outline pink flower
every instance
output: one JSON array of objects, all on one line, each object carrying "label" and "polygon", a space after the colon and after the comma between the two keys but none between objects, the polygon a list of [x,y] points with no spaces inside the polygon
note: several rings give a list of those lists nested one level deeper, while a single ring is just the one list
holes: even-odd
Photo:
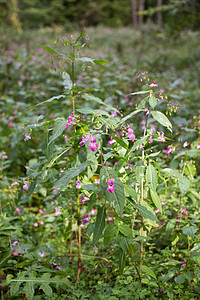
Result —
[{"label": "pink flower", "polygon": [[21,214],[21,210],[18,208],[16,208],[17,215],[18,213],[20,215]]},{"label": "pink flower", "polygon": [[42,214],[45,212],[41,209],[39,209],[39,213]]},{"label": "pink flower", "polygon": [[111,138],[108,142],[108,143],[110,146],[117,141],[111,137]]},{"label": "pink flower", "polygon": [[65,143],[67,143],[69,139],[66,135],[64,139]]},{"label": "pink flower", "polygon": [[74,122],[75,118],[71,116],[69,116],[68,119],[68,123],[66,124],[66,128],[69,129],[69,126],[76,124],[75,120]]},{"label": "pink flower", "polygon": [[96,142],[96,138],[95,137],[91,137],[90,140],[90,142],[89,149],[94,152],[97,150],[98,146],[98,144]]},{"label": "pink flower", "polygon": [[151,129],[154,133],[156,130],[155,125],[151,124]]},{"label": "pink flower", "polygon": [[186,265],[184,261],[182,261],[181,268],[184,268]]},{"label": "pink flower", "polygon": [[167,156],[169,156],[173,149],[169,146],[167,148],[167,153],[166,151]]},{"label": "pink flower", "polygon": [[89,221],[88,214],[84,214],[82,221],[83,224],[85,224]]},{"label": "pink flower", "polygon": [[161,136],[158,137],[159,140],[163,141],[164,144],[165,140],[164,133],[161,133]]},{"label": "pink flower", "polygon": [[25,135],[24,141],[29,141],[27,140],[31,139],[30,134],[28,133],[26,134]]},{"label": "pink flower", "polygon": [[113,221],[115,219],[112,217],[108,217],[108,221]]},{"label": "pink flower", "polygon": [[24,181],[23,189],[26,190],[28,190],[28,182],[26,181]]},{"label": "pink flower", "polygon": [[61,213],[59,209],[60,208],[55,208],[56,212],[55,211],[54,216],[57,216],[61,214]]},{"label": "pink flower", "polygon": [[100,184],[100,179],[95,179],[94,183],[96,184]]},{"label": "pink flower", "polygon": [[114,184],[114,179],[109,179],[107,183],[108,186],[107,189],[110,193],[113,193],[115,189]]},{"label": "pink flower", "polygon": [[44,225],[44,222],[42,220],[38,222],[41,223],[39,224]]},{"label": "pink flower", "polygon": [[159,209],[155,209],[157,210],[154,210],[154,212],[156,215],[159,211]]},{"label": "pink flower", "polygon": [[60,190],[60,188],[55,188],[57,189],[53,189],[52,194],[53,194],[58,190]]},{"label": "pink flower", "polygon": [[89,198],[85,196],[82,196],[81,202],[82,204],[87,201],[89,200]]},{"label": "pink flower", "polygon": [[40,257],[44,257],[44,255],[48,252],[45,251],[43,252],[40,254],[39,253]]},{"label": "pink flower", "polygon": [[198,149],[200,149],[200,143],[198,143],[197,148]]},{"label": "pink flower", "polygon": [[76,182],[76,188],[79,189],[81,188],[81,181],[79,180],[77,181]]},{"label": "pink flower", "polygon": [[154,80],[153,83],[150,84],[150,87],[158,87],[158,86],[155,82]]},{"label": "pink flower", "polygon": [[13,113],[13,115],[16,115],[17,114],[17,110],[14,110]]},{"label": "pink flower", "polygon": [[9,127],[14,127],[16,125],[14,123],[10,122],[8,124]]},{"label": "pink flower", "polygon": [[88,136],[84,137],[83,133],[82,136],[82,141],[79,143],[81,147],[82,145],[82,144],[88,141],[89,139],[89,137]]},{"label": "pink flower", "polygon": [[3,155],[2,158],[3,159],[7,159],[9,157],[7,155]]},{"label": "pink flower", "polygon": [[186,140],[183,145],[184,148],[189,146],[189,144]]},{"label": "pink flower", "polygon": [[161,205],[165,205],[165,202],[161,201]]},{"label": "pink flower", "polygon": [[153,141],[152,136],[149,136],[149,143],[153,143]]},{"label": "pink flower", "polygon": [[133,133],[133,129],[129,127],[127,132],[126,135],[127,136],[128,136],[131,141],[134,142],[135,138],[135,135]]},{"label": "pink flower", "polygon": [[15,246],[18,244],[18,241],[15,241],[10,245]]},{"label": "pink flower", "polygon": [[117,117],[117,112],[113,111],[111,111],[111,116],[113,117]]},{"label": "pink flower", "polygon": [[34,227],[38,228],[36,227],[38,227],[38,223],[36,221],[34,224]]},{"label": "pink flower", "polygon": [[137,199],[133,199],[137,206],[138,205],[140,204],[135,200]]}]

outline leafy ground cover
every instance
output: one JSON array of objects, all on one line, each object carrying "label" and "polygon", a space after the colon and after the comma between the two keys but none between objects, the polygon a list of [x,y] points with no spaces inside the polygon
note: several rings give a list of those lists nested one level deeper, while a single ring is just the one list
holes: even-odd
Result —
[{"label": "leafy ground cover", "polygon": [[177,37],[150,26],[138,31],[131,29],[89,28],[86,33],[65,34],[61,28],[48,29],[20,34],[10,33],[1,37],[0,80],[1,100],[1,188],[0,194],[1,225],[0,234],[1,299],[134,299],[168,299],[198,299],[200,292],[199,284],[200,278],[199,255],[200,242],[199,235],[200,137],[200,119],[199,58],[200,36],[198,32],[183,32]]}]

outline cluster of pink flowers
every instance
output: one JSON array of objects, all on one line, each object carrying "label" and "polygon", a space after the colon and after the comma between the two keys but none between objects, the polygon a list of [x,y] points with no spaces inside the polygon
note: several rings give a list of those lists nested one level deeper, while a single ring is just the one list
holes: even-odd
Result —
[{"label": "cluster of pink flowers", "polygon": [[55,258],[53,264],[52,262],[53,266],[54,266],[59,270],[61,270],[61,266],[60,268],[55,261]]},{"label": "cluster of pink flowers", "polygon": [[84,214],[82,221],[83,224],[85,224],[89,221],[88,214]]},{"label": "cluster of pink flowers", "polygon": [[149,142],[150,144],[153,143],[153,139],[152,135],[150,136],[149,137]]},{"label": "cluster of pink flowers", "polygon": [[26,134],[25,135],[24,141],[29,141],[27,140],[31,139],[30,134],[28,133]]},{"label": "cluster of pink flowers", "polygon": [[109,179],[107,182],[108,188],[107,186],[107,190],[111,193],[113,193],[115,191],[114,180],[115,179]]},{"label": "cluster of pink flowers", "polygon": [[111,111],[111,116],[113,117],[117,117],[117,112],[115,111]]},{"label": "cluster of pink flowers", "polygon": [[28,190],[28,182],[26,181],[24,181],[23,189],[26,190]]},{"label": "cluster of pink flowers", "polygon": [[182,260],[181,268],[184,268],[186,265],[187,264],[183,261]]},{"label": "cluster of pink flowers", "polygon": [[75,118],[71,116],[69,116],[68,119],[68,123],[66,124],[66,128],[69,129],[69,126],[76,124],[75,120],[74,122]]},{"label": "cluster of pink flowers", "polygon": [[133,129],[129,127],[127,132],[126,135],[127,137],[128,135],[129,141],[130,139],[133,143],[135,139],[135,135],[133,133]]},{"label": "cluster of pink flowers", "polygon": [[89,149],[94,152],[97,150],[98,146],[96,139],[97,138],[92,136],[90,139],[90,142]]}]

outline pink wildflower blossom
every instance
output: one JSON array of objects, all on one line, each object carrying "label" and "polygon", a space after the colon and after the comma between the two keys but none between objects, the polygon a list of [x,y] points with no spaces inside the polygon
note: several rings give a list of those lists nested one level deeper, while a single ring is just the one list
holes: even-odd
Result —
[{"label": "pink wildflower blossom", "polygon": [[126,135],[127,136],[129,137],[129,141],[130,139],[133,143],[135,139],[135,135],[133,133],[133,129],[129,127],[127,132]]},{"label": "pink wildflower blossom", "polygon": [[108,142],[108,143],[110,146],[117,141],[111,137],[111,138]]},{"label": "pink wildflower blossom", "polygon": [[69,125],[70,126],[74,124],[76,124],[74,120],[75,120],[75,118],[71,116],[69,116],[68,119],[68,123],[66,124],[66,128],[69,129]]},{"label": "pink wildflower blossom", "polygon": [[200,149],[200,143],[198,143],[197,148],[198,149]]},{"label": "pink wildflower blossom", "polygon": [[189,146],[189,144],[186,140],[183,145],[184,149],[185,148]]},{"label": "pink wildflower blossom", "polygon": [[26,134],[25,135],[24,141],[29,141],[27,140],[31,139],[30,134],[28,133]]},{"label": "pink wildflower blossom", "polygon": [[107,189],[110,193],[113,193],[115,189],[114,183],[114,179],[109,179],[107,183],[108,186]]},{"label": "pink wildflower blossom", "polygon": [[36,227],[38,227],[38,223],[36,221],[34,224],[34,227],[38,228]]},{"label": "pink wildflower blossom", "polygon": [[82,144],[88,141],[89,139],[89,137],[88,136],[84,137],[83,133],[82,136],[82,141],[79,143],[81,147],[82,145]]},{"label": "pink wildflower blossom", "polygon": [[100,184],[100,179],[95,179],[94,183],[96,184]]},{"label": "pink wildflower blossom", "polygon": [[89,200],[89,198],[85,196],[82,196],[81,202],[82,204],[87,201]]},{"label": "pink wildflower blossom", "polygon": [[157,210],[154,210],[154,212],[156,215],[159,211],[159,209],[155,209]]},{"label": "pink wildflower blossom", "polygon": [[160,133],[162,134],[157,138],[160,140],[164,143],[165,141],[164,133]]},{"label": "pink wildflower blossom", "polygon": [[10,245],[15,246],[18,244],[18,241],[15,241]]},{"label": "pink wildflower blossom", "polygon": [[167,148],[167,153],[166,151],[167,156],[169,156],[173,149],[169,146]]},{"label": "pink wildflower blossom", "polygon": [[149,137],[149,143],[153,143],[152,135],[150,136]]},{"label": "pink wildflower blossom", "polygon": [[82,181],[78,180],[76,182],[76,188],[79,189],[81,188],[81,182]]},{"label": "pink wildflower blossom", "polygon": [[98,144],[96,142],[96,138],[95,137],[91,137],[90,140],[90,142],[89,149],[94,152],[97,150],[98,146]]},{"label": "pink wildflower blossom", "polygon": [[55,211],[54,216],[57,216],[61,214],[61,213],[59,209],[60,208],[55,208],[56,212]]},{"label": "pink wildflower blossom", "polygon": [[26,190],[28,190],[28,182],[26,181],[24,181],[23,189]]},{"label": "pink wildflower blossom", "polygon": [[18,213],[20,215],[21,214],[21,210],[18,208],[16,208],[17,215]]},{"label": "pink wildflower blossom", "polygon": [[117,112],[115,111],[111,111],[111,116],[113,117],[117,117]]},{"label": "pink wildflower blossom", "polygon": [[158,86],[155,82],[154,80],[153,83],[150,84],[150,87],[154,87],[158,88]]}]

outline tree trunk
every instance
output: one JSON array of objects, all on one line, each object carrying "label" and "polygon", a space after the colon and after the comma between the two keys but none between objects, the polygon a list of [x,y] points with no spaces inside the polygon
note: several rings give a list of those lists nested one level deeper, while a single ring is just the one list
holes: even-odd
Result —
[{"label": "tree trunk", "polygon": [[135,27],[137,24],[137,17],[136,10],[137,2],[136,4],[137,0],[131,0],[132,15],[132,22]]},{"label": "tree trunk", "polygon": [[[144,9],[144,0],[139,0],[139,12],[143,11]],[[143,15],[141,14],[139,14],[139,24],[142,25],[143,23]]]},{"label": "tree trunk", "polygon": [[[157,25],[161,27],[162,25],[162,12],[160,11],[158,11],[157,16]],[[161,8],[162,4],[162,0],[157,0],[157,7],[160,8]]]}]

